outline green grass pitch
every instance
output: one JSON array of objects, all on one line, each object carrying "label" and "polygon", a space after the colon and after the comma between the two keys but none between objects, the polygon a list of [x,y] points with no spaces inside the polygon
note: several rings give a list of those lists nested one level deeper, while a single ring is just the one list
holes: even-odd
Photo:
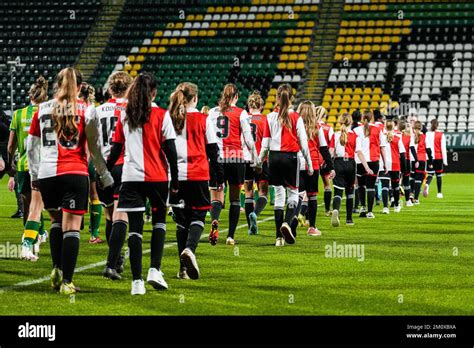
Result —
[{"label": "green grass pitch", "polygon": [[[272,206],[267,207],[260,219],[260,235],[248,237],[246,227],[241,226],[235,235],[239,243],[235,247],[225,246],[225,233],[221,233],[219,244],[213,247],[205,240],[198,246],[197,255],[202,275],[197,281],[175,279],[179,264],[176,249],[174,224],[169,223],[166,249],[162,267],[169,285],[169,291],[156,291],[147,285],[147,295],[134,297],[130,295],[130,271],[127,264],[124,280],[117,282],[105,280],[101,274],[107,249],[106,244],[89,246],[87,230],[83,232],[78,263],[74,281],[83,291],[72,297],[64,296],[52,291],[48,280],[51,264],[48,246],[43,245],[39,262],[32,263],[12,258],[0,258],[0,314],[5,315],[474,315],[474,309],[474,193],[474,175],[462,174],[447,174],[444,181],[444,200],[436,200],[436,186],[434,181],[429,199],[421,199],[421,205],[411,208],[403,208],[400,214],[381,215],[379,206],[375,208],[376,219],[371,221],[355,218],[356,226],[334,229],[320,207],[317,226],[322,232],[322,237],[308,237],[300,227],[296,245],[276,249]],[[14,194],[8,193],[5,179],[0,182],[0,245],[18,244],[22,233],[21,221],[8,218],[15,210]],[[360,262],[357,258],[327,257],[326,247],[336,245],[357,244],[364,247],[364,260]],[[222,213],[221,229],[227,228],[227,210]],[[144,250],[148,249],[150,233],[145,233]],[[144,258],[144,273],[149,263],[149,253]],[[145,224],[145,231],[150,230],[150,224]],[[240,223],[246,224],[242,213]]]}]

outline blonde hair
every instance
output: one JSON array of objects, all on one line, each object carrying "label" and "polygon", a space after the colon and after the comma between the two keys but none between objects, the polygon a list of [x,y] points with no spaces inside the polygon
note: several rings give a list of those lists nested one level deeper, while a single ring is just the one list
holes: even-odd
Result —
[{"label": "blonde hair", "polygon": [[239,92],[237,86],[233,84],[229,83],[229,84],[225,85],[224,89],[223,89],[219,103],[220,112],[223,114],[229,110],[231,106],[231,104],[234,98],[239,95]]},{"label": "blonde hair", "polygon": [[410,124],[405,120],[400,120],[399,124],[398,125],[399,130],[405,135],[407,136],[411,135],[410,130]]},{"label": "blonde hair", "polygon": [[362,119],[364,129],[364,133],[365,137],[371,136],[370,135],[370,123],[373,122],[373,118],[374,118],[372,111],[368,110],[366,110],[363,112]]},{"label": "blonde hair", "polygon": [[324,120],[327,116],[327,109],[322,106],[318,106],[316,107],[315,108],[315,113],[318,120],[318,122]]},{"label": "blonde hair", "polygon": [[48,90],[48,82],[43,76],[39,76],[35,83],[30,87],[29,91],[29,95],[30,101],[36,104],[39,104],[47,100],[48,96],[47,94]]},{"label": "blonde hair", "polygon": [[[80,74],[78,71],[69,67],[60,71],[57,76],[57,83],[56,102],[53,108],[52,115],[55,130],[59,139],[68,140],[78,135],[78,127],[76,123],[76,109],[78,90],[78,77],[76,73]],[[83,79],[81,75],[79,79]]]},{"label": "blonde hair", "polygon": [[188,105],[198,94],[198,87],[194,84],[189,82],[185,82],[178,85],[175,91],[171,94],[170,99],[169,111],[175,129],[177,134],[181,134],[185,124],[186,116],[186,112]]},{"label": "blonde hair", "polygon": [[394,136],[394,132],[395,124],[393,120],[387,120],[386,123],[386,127],[387,133],[386,138],[387,136],[387,142],[391,143],[393,140]]},{"label": "blonde hair", "polygon": [[85,82],[81,84],[80,97],[85,103],[89,104],[89,105],[94,103],[95,101],[95,88],[87,83]]},{"label": "blonde hair", "polygon": [[289,110],[292,104],[293,94],[292,87],[288,84],[283,84],[278,87],[277,94],[277,99],[278,117],[279,122],[286,127],[291,130],[292,126],[291,121],[289,115]]},{"label": "blonde hair", "polygon": [[256,90],[252,92],[252,94],[248,97],[247,104],[250,110],[251,109],[262,111],[264,105],[264,101],[259,91],[257,90]]},{"label": "blonde hair", "polygon": [[350,127],[352,124],[352,116],[348,113],[343,113],[339,118],[338,122],[341,126],[340,131],[340,145],[345,146],[348,140],[348,131]]},{"label": "blonde hair", "polygon": [[201,113],[205,114],[207,117],[208,113],[209,115],[210,107],[206,105],[201,108]]},{"label": "blonde hair", "polygon": [[413,129],[415,136],[415,144],[417,144],[419,143],[422,129],[422,123],[420,121],[416,121],[414,124],[414,128]]},{"label": "blonde hair", "polygon": [[314,105],[312,101],[307,100],[300,103],[296,112],[302,117],[308,138],[309,139],[313,139],[317,135],[319,131],[318,122],[318,118],[317,118]]},{"label": "blonde hair", "polygon": [[112,96],[117,97],[123,97],[126,93],[132,82],[132,79],[128,73],[123,71],[117,71],[110,75],[107,82],[109,86],[109,90]]}]

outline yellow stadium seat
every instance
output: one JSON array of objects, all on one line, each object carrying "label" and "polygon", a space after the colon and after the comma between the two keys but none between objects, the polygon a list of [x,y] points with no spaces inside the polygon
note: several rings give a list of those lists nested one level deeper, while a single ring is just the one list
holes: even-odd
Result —
[{"label": "yellow stadium seat", "polygon": [[209,8],[208,6],[207,12],[210,13],[214,13],[215,11],[215,7],[211,6]]},{"label": "yellow stadium seat", "polygon": [[328,102],[323,101],[322,106],[327,109],[329,109],[330,105],[330,103]]},{"label": "yellow stadium seat", "polygon": [[332,100],[334,102],[338,102],[342,101],[342,95],[337,94],[335,95],[334,96]]},{"label": "yellow stadium seat", "polygon": [[287,67],[286,63],[280,63],[277,65],[277,69],[280,70],[285,70]]},{"label": "yellow stadium seat", "polygon": [[341,88],[336,88],[334,92],[334,95],[342,95],[343,93],[343,89]]},{"label": "yellow stadium seat", "polygon": [[136,70],[132,70],[130,73],[131,78],[132,77],[136,77],[138,74]]},{"label": "yellow stadium seat", "polygon": [[369,103],[367,102],[363,102],[361,103],[360,104],[360,109],[368,109],[369,107]]},{"label": "yellow stadium seat", "polygon": [[180,38],[178,42],[179,45],[185,45],[187,41],[186,38]]},{"label": "yellow stadium seat", "polygon": [[305,64],[301,62],[296,64],[296,68],[297,70],[301,70],[305,69]]},{"label": "yellow stadium seat", "polygon": [[157,53],[157,47],[155,46],[151,46],[148,51],[149,54],[152,54]]}]

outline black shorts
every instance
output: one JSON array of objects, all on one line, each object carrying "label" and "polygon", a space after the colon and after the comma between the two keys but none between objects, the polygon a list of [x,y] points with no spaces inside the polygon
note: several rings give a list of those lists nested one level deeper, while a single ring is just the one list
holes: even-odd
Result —
[{"label": "black shorts", "polygon": [[246,164],[245,175],[245,181],[253,181],[257,183],[262,182],[268,182],[269,178],[269,174],[268,163],[266,160],[262,165],[262,171],[260,174],[256,173],[255,168],[251,167],[250,164]]},{"label": "black shorts", "polygon": [[334,161],[334,167],[336,175],[333,181],[333,186],[339,189],[343,190],[349,188],[353,188],[354,186],[356,175],[356,165],[355,160],[351,159],[346,160],[337,158]]},{"label": "black shorts", "polygon": [[434,171],[435,173],[440,174],[444,172],[444,167],[443,160],[441,159],[436,159],[434,160],[433,161],[433,168],[432,172]]},{"label": "black shorts", "polygon": [[144,212],[146,209],[146,198],[150,201],[152,211],[162,210],[166,215],[166,211],[169,183],[167,182],[123,182],[120,188],[118,206],[117,211],[128,212]]},{"label": "black shorts", "polygon": [[121,183],[123,164],[112,167],[111,174],[114,180],[114,186],[103,189],[97,188],[99,199],[105,207],[109,207],[113,206],[115,200],[118,200]]},{"label": "black shorts", "polygon": [[380,170],[378,174],[379,181],[380,180],[386,180],[390,181],[390,172],[387,172],[387,174],[384,170]]},{"label": "black shorts", "polygon": [[[374,161],[376,162],[367,162],[367,163],[369,167],[373,172],[374,174],[371,176],[376,177],[379,172],[379,161]],[[367,174],[363,165],[360,163],[361,164],[357,164],[357,176],[359,177],[364,176],[368,175]]]},{"label": "black shorts", "polygon": [[319,192],[319,186],[318,188],[319,178],[319,170],[315,170],[313,175],[309,176],[307,170],[301,170],[299,176],[300,174],[299,183],[299,192],[304,192],[305,190],[308,197],[317,196]]},{"label": "black shorts", "polygon": [[321,176],[323,177],[327,177],[330,173],[331,172],[329,168],[324,161],[320,166],[320,167],[319,171]]},{"label": "black shorts", "polygon": [[399,171],[389,171],[389,175],[391,182],[400,182],[401,178],[401,172]]},{"label": "black shorts", "polygon": [[406,169],[405,173],[402,174],[405,176],[410,176],[411,168],[411,161],[408,159],[406,159]]},{"label": "black shorts", "polygon": [[270,151],[269,160],[269,185],[288,187],[292,189],[297,189],[299,184],[299,162],[297,154],[298,153],[288,152]]},{"label": "black shorts", "polygon": [[425,174],[426,172],[427,166],[427,162],[425,161],[420,161],[418,162],[419,164],[418,168],[415,167],[415,163],[417,162],[412,161],[411,166],[411,173],[413,174],[417,173],[421,174]]},{"label": "black shorts", "polygon": [[29,172],[25,171],[25,172],[21,171],[22,172],[18,171],[20,172],[17,172],[17,192],[22,195],[27,195],[31,194],[31,178]]},{"label": "black shorts", "polygon": [[[223,163],[224,173],[224,182],[230,185],[243,185],[245,180],[245,176],[246,164],[244,163]],[[209,185],[211,189],[216,189],[217,187],[216,179],[212,175],[210,180]]]},{"label": "black shorts", "polygon": [[62,211],[78,215],[84,215],[88,211],[89,188],[89,176],[68,174],[67,175],[63,175],[39,180],[40,190],[44,204],[45,209],[48,210],[55,211],[61,209]]},{"label": "black shorts", "polygon": [[195,210],[201,210],[206,211],[211,209],[210,196],[208,181],[180,181],[179,184],[178,199],[183,200],[185,204],[185,208]]}]

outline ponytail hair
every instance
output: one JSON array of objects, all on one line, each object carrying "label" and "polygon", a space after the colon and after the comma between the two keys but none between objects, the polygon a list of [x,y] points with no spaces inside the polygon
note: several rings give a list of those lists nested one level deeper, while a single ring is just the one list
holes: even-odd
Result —
[{"label": "ponytail hair", "polygon": [[293,96],[292,86],[288,84],[283,84],[278,87],[277,94],[278,119],[281,124],[291,130],[292,126],[291,121],[289,117],[289,109],[291,108]]},{"label": "ponytail hair", "polygon": [[128,73],[123,71],[119,71],[112,73],[109,77],[107,82],[109,87],[110,94],[114,97],[123,97],[126,93],[132,82],[132,79]]},{"label": "ponytail hair", "polygon": [[432,119],[431,122],[431,131],[434,132],[438,129],[439,124],[437,119]]},{"label": "ponytail hair", "polygon": [[365,110],[362,115],[362,121],[364,125],[364,133],[365,137],[368,137],[370,134],[370,123],[373,122],[373,115],[372,111],[368,110]]},{"label": "ponytail hair", "polygon": [[297,111],[298,114],[302,117],[308,138],[309,139],[313,139],[317,135],[319,131],[318,122],[315,111],[315,107],[312,101],[306,100],[299,104]]},{"label": "ponytail hair", "polygon": [[68,141],[78,135],[78,127],[76,121],[76,108],[78,92],[78,88],[82,82],[82,77],[78,71],[70,67],[68,67],[60,71],[57,76],[57,89],[55,98],[56,100],[52,112],[52,118],[57,135],[60,140]]},{"label": "ponytail hair", "polygon": [[81,99],[87,104],[93,104],[95,101],[95,88],[87,83],[86,84],[85,82],[81,84],[81,88],[79,94],[80,99]]},{"label": "ponytail hair", "polygon": [[264,101],[259,91],[255,89],[249,97],[247,103],[249,109],[259,110],[260,111],[262,110],[264,105]]},{"label": "ponytail hair", "polygon": [[220,112],[223,114],[229,110],[231,106],[233,99],[239,95],[239,92],[237,86],[231,83],[227,84],[226,84],[222,92],[221,97],[218,104],[219,106]]},{"label": "ponytail hair", "polygon": [[401,134],[407,135],[411,135],[410,130],[410,124],[405,120],[400,120],[398,126],[399,131],[403,133]]},{"label": "ponytail hair", "polygon": [[387,142],[391,143],[393,141],[394,135],[394,131],[395,125],[394,121],[390,119],[386,121],[386,128],[387,132],[386,139],[387,137]]},{"label": "ponytail hair", "polygon": [[127,95],[128,102],[126,108],[126,114],[125,121],[128,125],[131,131],[141,128],[149,119],[151,113],[153,93],[156,91],[157,87],[156,81],[153,75],[144,71],[136,77],[129,89]]},{"label": "ponytail hair", "polygon": [[40,76],[30,88],[29,91],[29,95],[30,101],[36,104],[39,104],[47,100],[48,96],[47,94],[48,90],[48,81],[42,76]]},{"label": "ponytail hair", "polygon": [[184,127],[187,113],[186,112],[188,106],[198,94],[198,88],[196,84],[185,82],[178,85],[175,91],[171,94],[170,99],[169,112],[175,129],[178,135],[181,134]]},{"label": "ponytail hair", "polygon": [[415,137],[415,144],[418,144],[420,140],[420,136],[422,131],[422,123],[420,121],[416,121],[414,124],[414,129],[413,129]]},{"label": "ponytail hair", "polygon": [[340,145],[345,146],[348,140],[348,132],[352,124],[352,118],[350,114],[348,113],[343,113],[339,118],[338,122],[341,126],[340,131]]},{"label": "ponytail hair", "polygon": [[315,112],[317,120],[317,122],[320,122],[327,118],[328,113],[327,110],[327,109],[322,106],[318,106],[316,107],[315,108]]}]

